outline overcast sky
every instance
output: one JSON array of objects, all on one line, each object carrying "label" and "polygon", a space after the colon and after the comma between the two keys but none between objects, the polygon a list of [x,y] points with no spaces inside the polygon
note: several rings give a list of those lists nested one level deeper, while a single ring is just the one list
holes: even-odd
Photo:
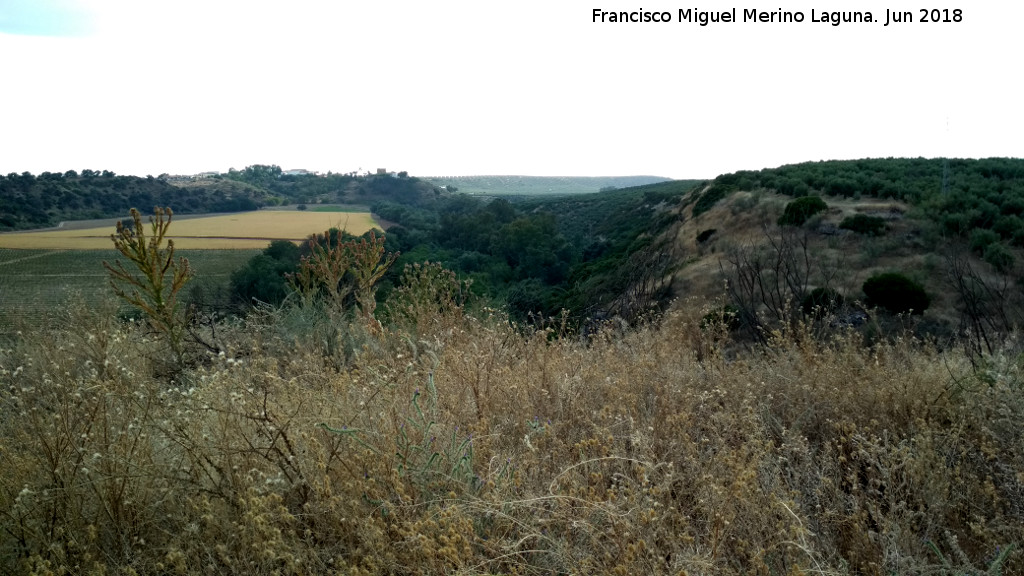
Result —
[{"label": "overcast sky", "polygon": [[[859,2],[778,2],[759,9],[803,12],[804,23],[743,23],[743,10],[759,4],[727,0],[699,5],[669,2],[376,0],[0,0],[0,55],[4,64],[0,92],[0,173],[106,169],[122,174],[186,174],[265,164],[322,171],[403,170],[419,176],[503,174],[596,176],[645,174],[679,178],[710,178],[722,173],[812,160],[899,156],[975,157],[1024,156],[1024,109],[1018,77],[1024,3],[986,1],[938,6],[962,9],[962,23],[917,23],[926,4]],[[884,22],[887,8],[912,11],[914,24],[811,23],[811,10],[865,10]],[[673,23],[593,23],[593,10],[641,10],[670,11]],[[702,25],[678,21],[678,9],[735,10],[741,22]]]}]

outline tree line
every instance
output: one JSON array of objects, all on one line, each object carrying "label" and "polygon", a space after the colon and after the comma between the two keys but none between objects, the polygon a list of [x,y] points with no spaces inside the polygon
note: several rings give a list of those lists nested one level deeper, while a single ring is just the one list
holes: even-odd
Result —
[{"label": "tree line", "polygon": [[37,175],[26,172],[0,176],[0,231],[19,230],[54,226],[62,221],[122,217],[133,207],[146,210],[154,206],[171,206],[178,214],[188,214],[243,211],[284,204],[341,202],[369,204],[386,198],[412,205],[432,201],[443,193],[440,189],[403,173],[396,177],[384,175],[326,174],[287,175],[276,165],[252,165],[240,171],[232,170],[226,174],[191,180],[173,180],[167,175],[141,177],[119,175],[107,170],[90,170],[59,172],[47,172]]}]

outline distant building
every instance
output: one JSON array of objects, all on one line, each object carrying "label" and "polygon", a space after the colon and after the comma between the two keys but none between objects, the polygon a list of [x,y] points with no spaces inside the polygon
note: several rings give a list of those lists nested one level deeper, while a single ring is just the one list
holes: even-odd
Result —
[{"label": "distant building", "polygon": [[194,175],[193,178],[196,179],[210,178],[211,177],[218,176],[221,174],[215,171],[213,172],[202,172]]},{"label": "distant building", "polygon": [[387,175],[387,173],[388,173],[386,168],[377,168],[376,170],[376,174],[379,175]]},{"label": "distant building", "polygon": [[287,170],[282,173],[282,175],[289,176],[309,175],[313,173],[309,170],[301,169],[290,169],[292,170]]}]

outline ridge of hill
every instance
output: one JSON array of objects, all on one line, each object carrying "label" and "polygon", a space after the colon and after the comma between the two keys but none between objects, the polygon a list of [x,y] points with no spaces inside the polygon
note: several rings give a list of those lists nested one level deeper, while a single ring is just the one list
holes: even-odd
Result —
[{"label": "ridge of hill", "polygon": [[502,175],[482,175],[478,176],[440,176],[424,177],[425,180],[435,185],[469,194],[504,196],[536,196],[584,194],[639,186],[671,180],[663,177],[645,175],[633,176],[616,176],[594,177],[564,176],[550,177],[544,176]]},{"label": "ridge of hill", "polygon": [[61,173],[45,172],[37,176],[27,172],[0,176],[0,231],[21,230],[52,227],[63,221],[125,217],[133,206],[147,213],[153,206],[169,206],[178,214],[238,212],[285,204],[333,203],[366,205],[380,200],[392,200],[411,205],[431,203],[445,192],[430,184],[406,175],[284,174],[278,166],[253,165],[243,170],[200,178],[142,177],[117,175],[109,171],[84,170]]}]

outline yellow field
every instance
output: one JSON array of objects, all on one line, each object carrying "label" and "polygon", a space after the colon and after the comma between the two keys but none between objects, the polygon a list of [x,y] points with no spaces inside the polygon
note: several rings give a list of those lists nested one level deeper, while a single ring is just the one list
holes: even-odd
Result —
[{"label": "yellow field", "polygon": [[[331,228],[339,228],[356,235],[362,234],[373,228],[381,229],[368,212],[317,212],[261,210],[250,212],[206,217],[176,218],[172,221],[169,238],[173,238],[176,248],[189,249],[243,249],[264,248],[271,240],[284,239],[298,242],[312,234],[326,231]],[[0,234],[0,248],[25,249],[78,249],[87,250],[112,248],[110,236],[114,231],[114,225],[78,230],[68,229]],[[148,227],[148,219],[144,214],[144,221]]]}]

